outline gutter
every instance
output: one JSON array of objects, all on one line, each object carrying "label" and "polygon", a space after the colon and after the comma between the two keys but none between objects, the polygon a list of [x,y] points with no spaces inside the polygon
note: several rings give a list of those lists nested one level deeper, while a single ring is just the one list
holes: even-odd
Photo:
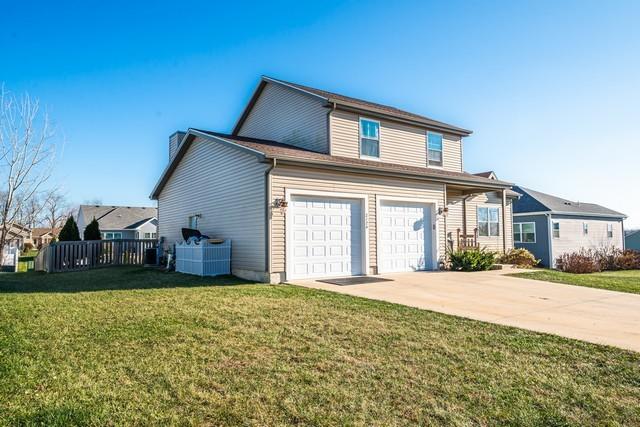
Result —
[{"label": "gutter", "polygon": [[437,176],[405,171],[396,171],[385,169],[369,169],[365,166],[347,165],[329,162],[325,160],[303,159],[288,157],[276,156],[267,156],[267,158],[275,159],[276,158],[282,163],[286,164],[307,165],[317,165],[323,169],[331,169],[345,171],[356,171],[361,173],[364,169],[367,173],[403,178],[409,178],[453,184],[461,184],[472,187],[476,187],[481,192],[502,190],[503,189],[509,189],[513,184],[504,182],[496,183],[478,182],[474,180],[467,180],[463,178]]},{"label": "gutter", "polygon": [[277,165],[277,161],[274,157],[270,166],[265,171],[265,219],[266,223],[265,232],[265,269],[269,277],[269,282],[272,269],[271,263],[272,233],[271,208],[272,191],[272,180],[271,173]]}]

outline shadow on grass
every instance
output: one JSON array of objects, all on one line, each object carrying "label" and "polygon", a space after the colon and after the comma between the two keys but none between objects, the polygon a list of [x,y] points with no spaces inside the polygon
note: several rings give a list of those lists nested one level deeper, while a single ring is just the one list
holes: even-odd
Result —
[{"label": "shadow on grass", "polygon": [[232,276],[202,277],[172,272],[165,272],[159,268],[129,267],[110,267],[79,272],[59,273],[50,274],[39,272],[0,274],[0,293],[18,293],[57,292],[65,293],[115,290],[156,289],[185,287],[226,286],[246,285],[253,283]]}]

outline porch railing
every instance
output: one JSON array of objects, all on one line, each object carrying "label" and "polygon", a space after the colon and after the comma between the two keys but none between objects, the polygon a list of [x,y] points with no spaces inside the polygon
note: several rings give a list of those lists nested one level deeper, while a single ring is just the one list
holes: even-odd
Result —
[{"label": "porch railing", "polygon": [[150,239],[122,239],[120,240],[107,240],[64,242],[57,242],[42,248],[36,257],[35,264],[36,271],[59,272],[75,271],[109,266],[126,265],[144,265],[145,251],[157,247],[157,241]]},{"label": "porch railing", "polygon": [[478,234],[478,229],[476,228],[474,229],[473,234],[462,234],[462,230],[458,228],[457,231],[457,246],[459,250],[474,249],[479,249],[478,238],[477,240]]}]

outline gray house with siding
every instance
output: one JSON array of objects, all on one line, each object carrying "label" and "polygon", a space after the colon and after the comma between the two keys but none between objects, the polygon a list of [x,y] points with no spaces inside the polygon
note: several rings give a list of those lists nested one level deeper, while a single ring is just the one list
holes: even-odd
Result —
[{"label": "gray house with siding", "polygon": [[275,283],[297,279],[366,275],[390,272],[439,269],[448,250],[477,245],[501,252],[512,248],[512,204],[514,197],[510,183],[465,172],[463,165],[463,140],[472,131],[392,107],[263,76],[234,128],[228,133],[192,129],[169,136],[169,160],[150,197],[158,202],[159,238],[167,250],[181,240],[181,227],[196,228],[208,236],[232,239],[232,273],[243,278]]},{"label": "gray house with siding", "polygon": [[623,221],[627,217],[623,214],[596,204],[572,201],[518,186],[513,189],[522,196],[513,203],[513,218],[514,247],[518,248],[524,248],[533,253],[544,267],[555,267],[555,260],[564,253],[577,251],[582,248],[591,249],[614,246],[620,249],[624,248],[624,228]]},{"label": "gray house with siding", "polygon": [[83,234],[86,227],[94,218],[98,221],[103,240],[132,239],[157,239],[157,209],[152,207],[111,206],[97,205],[80,205],[77,216],[77,223],[81,238],[83,238]]}]

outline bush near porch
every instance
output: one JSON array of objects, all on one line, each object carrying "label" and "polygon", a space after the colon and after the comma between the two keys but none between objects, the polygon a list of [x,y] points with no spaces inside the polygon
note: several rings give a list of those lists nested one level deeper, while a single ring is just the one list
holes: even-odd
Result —
[{"label": "bush near porch", "polygon": [[118,267],[73,273],[0,275],[0,425],[435,425],[637,425],[640,418],[640,354],[633,352],[386,303],[288,285],[253,285],[230,277],[211,279],[132,267]]},{"label": "bush near porch", "polygon": [[468,272],[475,271],[485,271],[491,269],[496,260],[496,254],[483,248],[471,249],[457,250],[449,252],[448,257],[449,265],[451,270]]}]

